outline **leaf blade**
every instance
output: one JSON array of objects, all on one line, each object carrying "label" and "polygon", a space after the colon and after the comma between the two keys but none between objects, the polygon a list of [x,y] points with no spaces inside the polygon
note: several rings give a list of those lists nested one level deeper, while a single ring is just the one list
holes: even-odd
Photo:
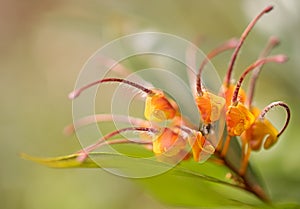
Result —
[{"label": "leaf blade", "polygon": [[[203,164],[190,161],[186,161],[181,163],[169,171],[157,176],[134,180],[144,187],[160,200],[166,203],[174,205],[181,205],[187,207],[220,207],[220,205],[225,206],[236,207],[256,205],[265,205],[251,194],[245,191],[238,186],[226,179],[224,175],[228,170],[225,168],[221,168],[209,161]],[[106,168],[123,169],[128,166],[122,160],[123,156],[115,153],[90,153],[93,159],[98,157],[102,159],[101,167],[99,164],[89,157],[83,162],[76,161],[79,154],[75,154],[51,158],[40,158],[34,157],[24,154],[21,155],[22,158],[53,168]],[[137,167],[144,170],[147,166],[151,169],[154,167],[164,167],[169,165],[157,161],[146,159],[141,161],[139,159]],[[214,176],[210,176],[211,172],[218,172]],[[190,168],[195,167],[194,170]]]}]

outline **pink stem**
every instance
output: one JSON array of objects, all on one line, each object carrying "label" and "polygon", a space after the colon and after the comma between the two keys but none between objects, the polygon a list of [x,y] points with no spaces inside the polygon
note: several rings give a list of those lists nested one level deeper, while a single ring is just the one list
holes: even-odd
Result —
[{"label": "pink stem", "polygon": [[263,119],[264,118],[266,113],[270,111],[273,107],[280,106],[284,108],[285,108],[286,112],[287,112],[287,116],[286,121],[284,126],[278,134],[277,137],[278,137],[284,132],[288,125],[290,120],[291,114],[290,110],[287,104],[283,102],[279,101],[278,102],[274,102],[265,107],[262,111],[259,117],[261,119]]},{"label": "pink stem", "polygon": [[257,67],[266,63],[271,62],[283,63],[283,62],[287,61],[287,57],[284,55],[277,55],[275,56],[262,58],[257,60],[257,61],[252,64],[244,71],[236,85],[235,91],[234,91],[232,99],[232,103],[233,105],[237,105],[237,100],[239,92],[239,90],[246,75],[251,71]]},{"label": "pink stem", "polygon": [[124,79],[118,78],[105,78],[91,83],[76,90],[75,90],[69,94],[69,98],[71,99],[75,99],[77,97],[85,90],[95,85],[102,83],[111,82],[115,82],[124,83],[134,87],[146,93],[147,94],[154,94],[154,92],[150,89],[144,87],[138,84]]},{"label": "pink stem", "polygon": [[[251,107],[253,98],[254,96],[254,92],[257,80],[263,66],[264,65],[261,65],[254,70],[250,81],[250,85],[249,86],[247,100],[246,105],[249,109]],[[270,38],[265,48],[261,53],[259,57],[259,58],[263,58],[267,56],[271,51],[273,48],[279,44],[279,40],[275,37],[270,37]]]},{"label": "pink stem", "polygon": [[201,64],[198,71],[196,83],[197,93],[200,95],[202,95],[204,89],[203,88],[201,79],[201,75],[204,68],[207,63],[213,58],[219,54],[227,50],[232,49],[237,47],[238,41],[236,38],[234,38],[227,41],[218,47],[214,49],[209,53],[208,54]]},{"label": "pink stem", "polygon": [[256,23],[261,17],[262,16],[266,13],[270,12],[273,8],[273,6],[268,6],[259,14],[252,20],[244,31],[240,38],[238,45],[232,55],[232,56],[228,69],[225,79],[225,81],[224,81],[226,86],[229,86],[232,72],[233,71],[233,67],[235,63],[236,59],[241,47],[245,40],[247,36]]},{"label": "pink stem", "polygon": [[132,131],[150,132],[155,133],[159,131],[156,129],[151,128],[137,127],[127,127],[129,128],[125,128],[114,131],[108,134],[101,138],[95,143],[79,151],[78,153],[82,153],[83,154],[79,157],[78,158],[79,161],[83,161],[88,156],[89,152],[90,152],[96,149],[102,145],[104,141],[105,142],[108,139],[123,132]]}]

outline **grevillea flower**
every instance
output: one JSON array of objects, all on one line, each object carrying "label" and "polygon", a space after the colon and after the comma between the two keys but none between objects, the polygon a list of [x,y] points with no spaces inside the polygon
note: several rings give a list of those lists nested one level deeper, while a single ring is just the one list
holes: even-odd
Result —
[{"label": "grevillea flower", "polygon": [[[231,79],[232,70],[239,51],[242,45],[250,31],[263,14],[267,13],[273,9],[273,7],[266,7],[248,26],[245,30],[240,39],[239,43],[234,52],[224,81],[222,92],[226,99],[226,114],[227,136],[223,146],[221,156],[225,156],[229,147],[232,136],[239,136],[249,129],[253,125],[257,118],[253,114],[249,105],[247,106],[244,104],[247,100],[245,93],[241,90],[241,86],[244,80],[246,75],[260,67],[269,62],[284,63],[288,58],[284,55],[279,55],[268,57],[262,56],[247,68],[242,74],[240,78],[236,84],[232,84]],[[243,176],[245,172],[244,165],[248,163],[248,159],[245,155],[242,164],[242,168],[240,172]],[[253,85],[251,93],[253,97],[253,90],[255,82],[252,82]],[[244,149],[248,145],[243,143],[242,148]],[[243,154],[245,153],[243,149]],[[248,141],[244,140],[243,142]]]},{"label": "grevillea flower", "polygon": [[229,136],[239,136],[252,125],[255,119],[254,115],[241,103],[236,104],[238,105],[233,105],[229,106],[227,112],[226,111],[226,116],[227,132]]},{"label": "grevillea flower", "polygon": [[[134,127],[123,128],[112,132],[99,139],[96,143],[85,148],[79,151],[81,161],[85,160],[89,153],[97,148],[106,144],[129,143],[145,144],[150,145],[152,152],[160,159],[160,157],[174,159],[189,159],[190,155],[197,162],[212,154],[217,151],[217,156],[225,159],[231,138],[235,137],[241,139],[242,147],[242,159],[240,171],[242,177],[246,171],[251,150],[259,151],[263,145],[266,150],[274,145],[287,126],[290,118],[290,111],[288,106],[282,102],[273,102],[261,111],[257,108],[252,106],[253,94],[256,81],[259,73],[262,66],[269,62],[282,63],[286,61],[287,57],[281,54],[272,56],[267,56],[272,48],[279,43],[273,37],[259,58],[246,68],[235,84],[232,80],[231,77],[237,56],[246,38],[253,27],[262,16],[274,8],[270,6],[264,9],[258,16],[252,20],[239,39],[231,39],[210,52],[200,65],[195,82],[196,89],[193,89],[194,95],[194,102],[198,108],[202,125],[198,127],[199,124],[193,124],[181,114],[176,102],[165,94],[162,90],[154,88],[148,88],[140,84],[121,78],[105,78],[94,82],[72,92],[69,96],[72,100],[78,97],[83,91],[92,86],[99,84],[115,82],[125,84],[140,91],[146,95],[144,110],[144,119],[128,117],[127,118]],[[202,72],[206,64],[217,55],[229,49],[234,49],[224,81],[223,85],[218,94],[215,94],[206,89],[202,81]],[[287,120],[282,130],[278,131],[269,120],[265,118],[266,113],[275,106],[279,106],[284,107],[287,113]],[[225,114],[226,128],[226,140],[222,141],[219,145],[211,141],[210,137],[214,132],[213,128],[215,123],[220,120]],[[134,141],[125,139],[121,140],[113,140],[112,137],[124,132],[140,132],[140,141]],[[245,78],[251,72],[253,72],[248,95],[241,87]],[[124,121],[124,116],[118,116],[100,115],[97,121],[111,120],[114,116],[114,120]],[[82,125],[88,124],[91,120],[89,119],[80,123]],[[163,125],[160,122],[168,122]],[[188,145],[191,149],[186,149]]]},{"label": "grevillea flower", "polygon": [[[258,108],[252,107],[252,112],[256,119],[252,125],[241,135],[242,143],[242,149],[244,156],[240,171],[241,174],[245,174],[247,166],[251,151],[259,151],[263,147],[267,149],[271,148],[278,140],[279,136],[284,132],[287,127],[290,120],[290,110],[288,106],[284,102],[278,101],[279,102],[274,102],[267,106],[261,111]],[[280,106],[286,109],[287,114],[287,118],[284,126],[280,132],[277,130],[269,120],[265,118],[265,114],[271,109],[276,106]]]},{"label": "grevillea flower", "polygon": [[167,99],[162,91],[154,90],[152,90],[154,94],[147,95],[145,105],[144,115],[147,120],[160,122],[166,120],[173,119],[177,113],[177,108],[173,106],[169,100]]},{"label": "grevillea flower", "polygon": [[187,142],[179,133],[179,129],[175,129],[171,130],[170,128],[163,128],[160,133],[154,136],[153,143],[153,150],[154,154],[158,156],[159,159],[168,158],[172,160],[176,161],[185,157],[187,154],[186,150],[185,150]]},{"label": "grevillea flower", "polygon": [[206,92],[203,92],[201,96],[197,96],[195,97],[195,101],[198,107],[199,111],[201,115],[201,119],[202,119],[204,124],[209,124],[218,120],[219,120],[223,110],[225,103],[224,98],[221,97],[205,91]]}]

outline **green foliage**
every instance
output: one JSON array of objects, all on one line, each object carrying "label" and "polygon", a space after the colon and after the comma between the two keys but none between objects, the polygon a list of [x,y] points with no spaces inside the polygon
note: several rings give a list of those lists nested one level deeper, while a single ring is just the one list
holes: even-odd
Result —
[{"label": "green foliage", "polygon": [[98,152],[93,152],[82,162],[78,160],[79,153],[64,156],[48,158],[43,158],[33,157],[23,153],[21,157],[52,168],[101,168],[116,174],[126,176],[135,176],[139,175],[144,176],[151,171],[156,170],[162,174],[141,178],[134,178],[133,181],[140,185],[150,192],[151,194],[162,202],[171,205],[188,207],[213,208],[288,208],[299,208],[300,206],[296,204],[281,204],[275,205],[271,204],[269,199],[262,179],[250,163],[244,178],[237,175],[241,160],[241,148],[236,138],[232,138],[229,149],[225,159],[222,161],[217,152],[209,159],[203,163],[198,163],[192,160],[184,160],[174,167],[173,165],[158,161],[154,158],[151,158],[142,152],[134,152],[135,146],[123,147],[122,153]]},{"label": "green foliage", "polygon": [[[188,206],[199,206],[203,207],[207,206],[214,207],[222,205],[235,206],[254,204],[263,204],[257,198],[248,192],[245,191],[234,182],[224,178],[226,173],[230,171],[223,166],[216,165],[213,161],[202,164],[199,164],[191,161],[181,162],[181,163],[167,172],[154,177],[136,179],[136,181],[148,189],[159,199],[169,204]],[[88,158],[82,163],[77,160],[78,154],[74,154],[66,156],[50,158],[36,158],[22,153],[23,158],[54,168],[99,168],[100,166],[94,159],[101,158],[101,167],[119,169],[121,170],[127,167],[131,167],[130,163],[123,155],[107,153],[92,153],[89,155],[93,158]],[[146,169],[155,169],[155,167],[168,167],[169,165],[161,162],[144,159],[143,160],[135,161],[142,163],[140,165],[136,165],[137,168]]]},{"label": "green foliage", "polygon": [[[152,193],[156,197],[163,202],[173,205],[178,205],[186,207],[212,207],[216,208],[221,207],[234,207],[238,208],[242,206],[246,206],[250,208],[254,207],[265,208],[270,207],[258,198],[246,187],[237,180],[226,178],[226,174],[231,173],[235,175],[233,171],[223,164],[219,162],[219,158],[213,157],[205,163],[200,164],[190,160],[179,162],[181,163],[169,170],[171,165],[148,158],[139,158],[139,156],[133,156],[129,159],[122,154],[99,152],[92,152],[89,157],[82,162],[77,161],[79,154],[74,154],[60,157],[48,158],[37,158],[24,154],[20,155],[24,158],[52,168],[102,168],[121,173],[124,175],[131,175],[142,172],[146,173],[151,170],[164,168],[168,171],[156,176],[143,178],[138,178],[134,180]],[[258,188],[263,191],[261,181],[251,167],[247,171],[246,177],[249,185]],[[238,144],[236,140],[232,140],[232,145],[228,152],[228,156],[234,155],[232,159],[227,160],[227,163],[235,163],[231,160],[240,152]]]}]

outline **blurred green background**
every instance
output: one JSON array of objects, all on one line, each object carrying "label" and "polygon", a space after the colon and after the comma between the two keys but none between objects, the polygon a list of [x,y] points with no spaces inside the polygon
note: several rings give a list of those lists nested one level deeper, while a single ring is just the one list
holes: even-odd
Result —
[{"label": "blurred green background", "polygon": [[[37,156],[55,156],[69,154],[81,148],[75,137],[67,137],[62,134],[63,127],[72,121],[71,102],[67,98],[67,94],[72,90],[77,76],[85,62],[97,49],[116,38],[133,33],[145,31],[153,31],[170,33],[194,42],[200,35],[204,41],[200,47],[205,52],[233,36],[238,37],[249,21],[269,3],[275,5],[275,10],[261,20],[245,43],[236,68],[236,75],[256,58],[270,35],[278,36],[283,43],[273,53],[286,53],[291,59],[286,65],[272,65],[261,74],[255,97],[256,105],[262,107],[275,100],[285,100],[292,109],[292,123],[273,149],[252,155],[252,160],[265,179],[271,194],[276,202],[300,202],[299,123],[300,89],[299,85],[300,47],[299,37],[300,31],[300,3],[295,0],[277,1],[246,0],[208,1],[200,0],[182,1],[140,1],[136,0],[124,1],[110,1],[92,0],[88,1],[70,0],[46,0],[42,1],[32,0],[0,0],[0,7],[0,70],[1,112],[0,125],[1,135],[0,146],[1,150],[0,155],[1,170],[0,177],[0,208],[5,209],[42,209],[62,208],[66,209],[97,208],[107,208],[112,209],[127,208],[131,209],[140,208],[173,208],[159,202],[129,179],[120,178],[97,169],[58,170],[48,168],[20,159],[19,153],[24,152]],[[228,63],[229,54],[215,58],[214,63],[223,78]],[[282,125],[285,116],[279,109],[269,114],[278,126]]]}]

